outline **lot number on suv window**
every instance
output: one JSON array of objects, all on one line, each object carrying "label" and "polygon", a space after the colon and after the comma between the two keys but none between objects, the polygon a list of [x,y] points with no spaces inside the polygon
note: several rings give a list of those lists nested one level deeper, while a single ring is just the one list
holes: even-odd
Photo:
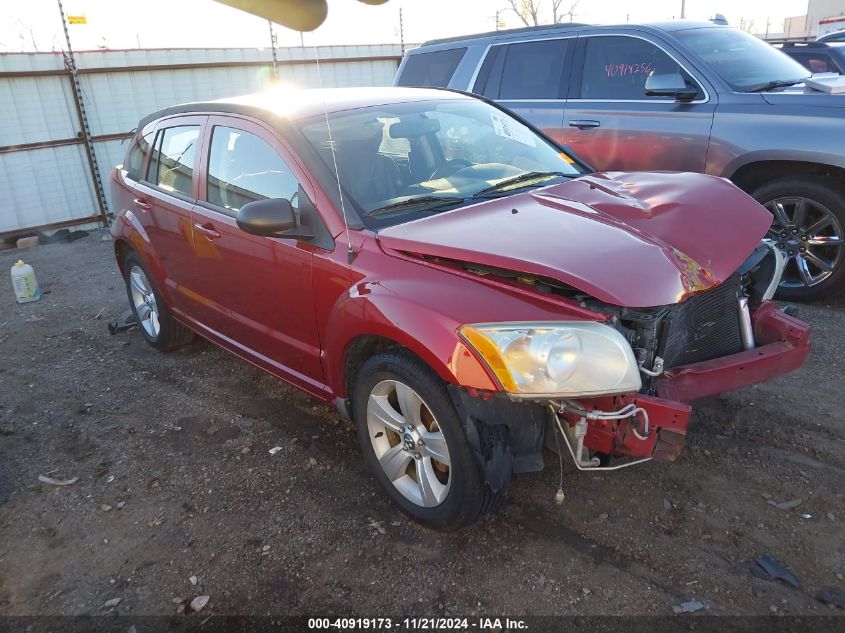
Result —
[{"label": "lot number on suv window", "polygon": [[639,100],[651,98],[645,95],[645,82],[649,75],[677,73],[690,80],[686,72],[667,54],[650,42],[630,37],[593,37],[588,40],[585,54],[580,97],[584,99]]}]

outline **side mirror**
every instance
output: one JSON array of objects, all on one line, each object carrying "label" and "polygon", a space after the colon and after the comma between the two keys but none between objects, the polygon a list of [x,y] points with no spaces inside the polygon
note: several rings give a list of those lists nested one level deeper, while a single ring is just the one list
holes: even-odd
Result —
[{"label": "side mirror", "polygon": [[680,101],[690,101],[695,98],[698,93],[698,89],[688,84],[681,74],[677,73],[671,73],[667,74],[652,74],[646,79],[645,88],[645,96],[660,96],[674,98]]},{"label": "side mirror", "polygon": [[285,199],[265,199],[247,203],[237,212],[236,221],[239,228],[248,233],[261,236],[274,237],[285,237],[284,233],[295,229],[298,225],[295,213],[289,201]]}]

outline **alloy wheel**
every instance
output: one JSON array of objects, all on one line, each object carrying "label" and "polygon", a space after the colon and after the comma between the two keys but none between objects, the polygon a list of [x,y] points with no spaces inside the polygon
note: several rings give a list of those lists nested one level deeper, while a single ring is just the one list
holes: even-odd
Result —
[{"label": "alloy wheel", "polygon": [[416,505],[428,508],[436,507],[446,499],[451,485],[451,464],[446,439],[430,409],[419,395],[407,385],[395,380],[383,380],[374,386],[369,396],[367,406],[367,422],[369,437],[377,460],[385,475],[402,495]]},{"label": "alloy wheel", "polygon": [[141,326],[150,338],[154,339],[158,337],[160,330],[159,313],[154,292],[150,283],[143,269],[136,265],[131,268],[129,274],[130,291],[134,308]]},{"label": "alloy wheel", "polygon": [[828,278],[836,269],[843,257],[844,232],[842,226],[836,217],[828,208],[816,201],[809,198],[797,196],[776,198],[763,205],[774,215],[774,220],[766,237],[775,242],[784,256],[786,263],[781,283],[782,288],[797,288],[814,286]]}]

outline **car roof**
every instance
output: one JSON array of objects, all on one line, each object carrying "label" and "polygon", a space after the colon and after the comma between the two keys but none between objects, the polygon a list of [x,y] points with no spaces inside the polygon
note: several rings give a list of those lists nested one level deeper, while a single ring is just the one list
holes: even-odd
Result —
[{"label": "car roof", "polygon": [[261,119],[273,118],[291,121],[325,113],[329,113],[369,106],[418,101],[452,99],[472,99],[468,95],[448,90],[431,88],[391,87],[363,88],[298,89],[278,87],[262,92],[209,101],[192,102],[174,105],[152,113],[143,118],[139,124],[139,129],[158,119],[171,115],[214,112],[244,114]]},{"label": "car roof", "polygon": [[[526,27],[485,32],[460,36],[430,40],[423,43],[420,48],[451,43],[458,43],[480,39],[502,37],[522,34],[526,35],[575,31],[588,33],[593,30],[635,29],[642,28],[670,32],[700,28],[731,28],[708,21],[675,20],[669,21],[646,23],[627,23],[615,25],[594,25],[579,23],[564,23]],[[413,49],[408,53],[412,54],[420,49]]]},{"label": "car roof", "polygon": [[845,29],[835,31],[831,32],[817,38],[817,41],[829,43],[838,42],[842,42],[845,37]]}]

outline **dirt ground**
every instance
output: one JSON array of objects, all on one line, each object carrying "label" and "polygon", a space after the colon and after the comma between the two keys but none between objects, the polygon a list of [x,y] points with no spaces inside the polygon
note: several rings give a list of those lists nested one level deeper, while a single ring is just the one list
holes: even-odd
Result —
[{"label": "dirt ground", "polygon": [[[547,455],[545,472],[516,477],[503,509],[460,533],[441,534],[412,523],[389,502],[363,464],[353,429],[333,412],[204,341],[165,356],[146,345],[137,329],[111,336],[106,324],[127,308],[126,295],[103,230],[77,241],[0,254],[0,378],[0,615],[129,613],[172,615],[197,595],[211,596],[201,614],[272,615],[671,614],[679,604],[697,599],[707,614],[845,614],[815,599],[820,588],[845,586],[845,299],[800,308],[799,316],[814,325],[812,356],[801,371],[697,406],[683,459],[673,465],[651,464],[608,474],[579,473],[566,466],[564,504],[553,503],[560,471],[555,455]],[[7,270],[21,254],[35,269],[46,296],[34,304],[15,305]],[[796,574],[802,589],[753,576],[750,561],[768,553]],[[63,488],[40,482],[39,475],[78,481]]]}]

